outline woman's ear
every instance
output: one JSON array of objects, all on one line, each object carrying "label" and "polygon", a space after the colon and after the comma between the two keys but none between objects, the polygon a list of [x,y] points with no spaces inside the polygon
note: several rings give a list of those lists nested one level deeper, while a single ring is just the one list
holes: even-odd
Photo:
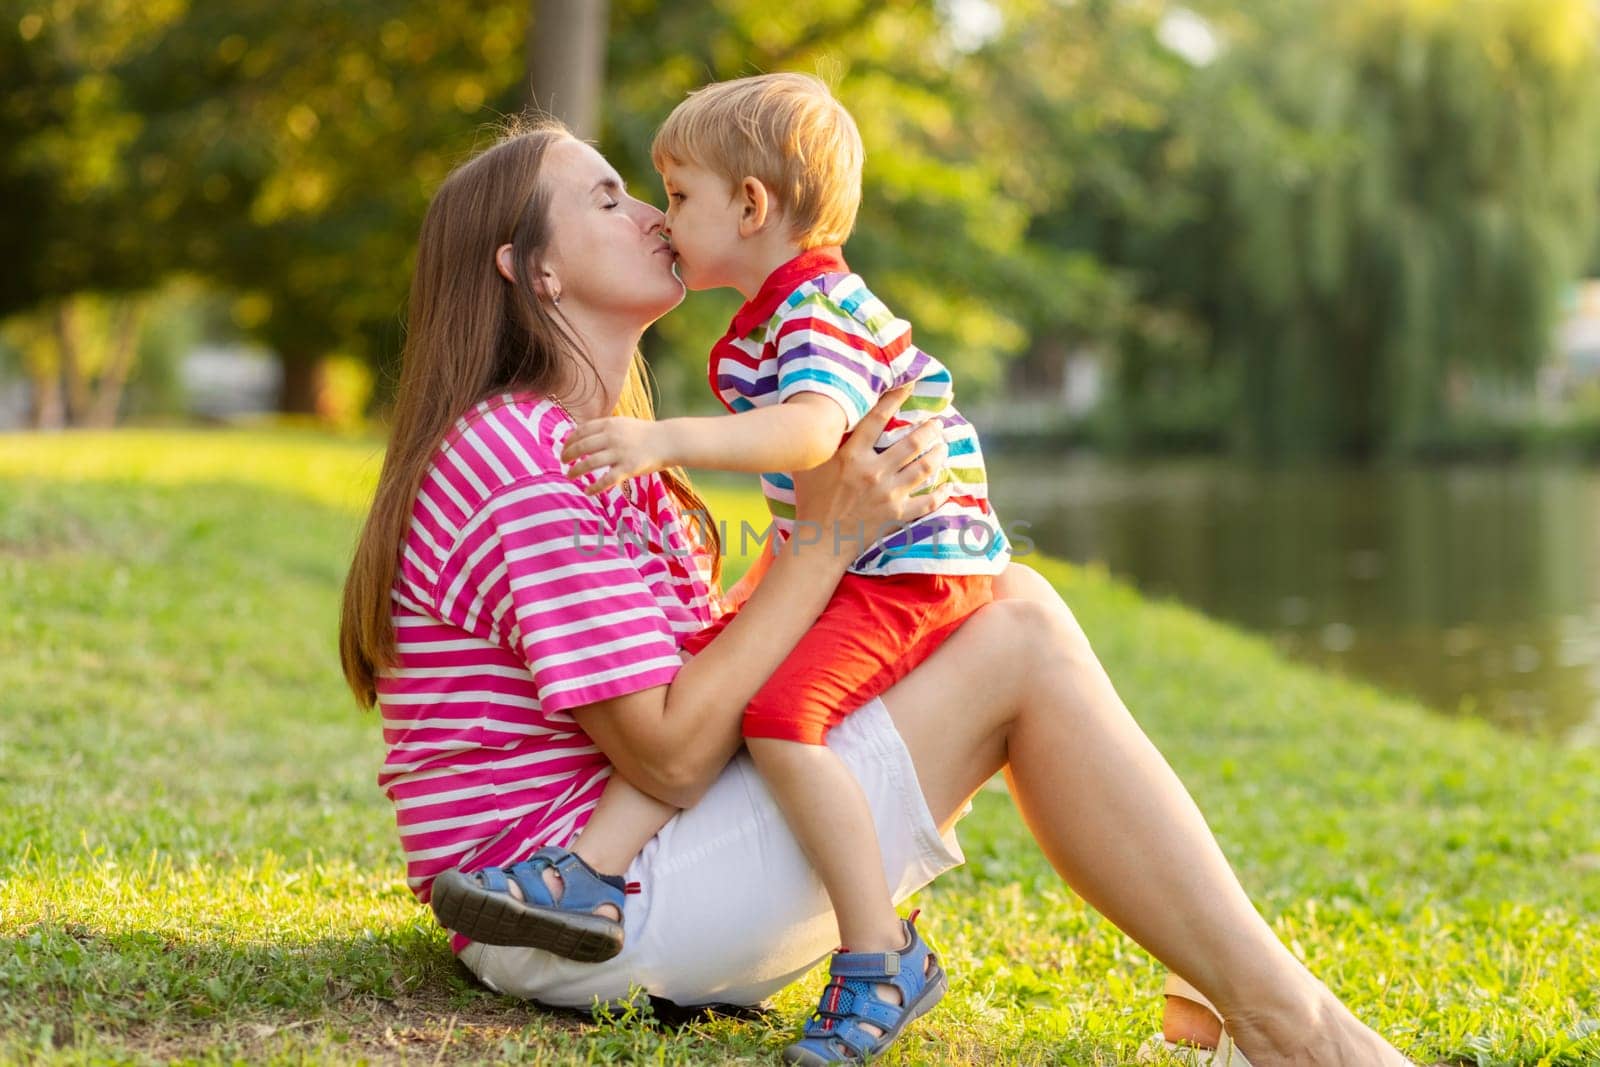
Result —
[{"label": "woman's ear", "polygon": [[742,238],[752,237],[766,227],[773,212],[773,204],[763,182],[754,177],[748,176],[742,180],[740,191],[742,203],[739,225],[739,233]]},{"label": "woman's ear", "polygon": [[[552,271],[547,266],[533,281],[533,287],[536,295],[557,305],[560,301],[560,286]],[[496,250],[495,261],[498,272],[509,282],[516,283],[517,279],[514,269],[513,248],[512,244],[503,244]]]},{"label": "woman's ear", "polygon": [[513,247],[510,243],[499,246],[495,254],[495,261],[497,269],[504,279],[514,284],[517,280],[516,273],[514,269]]},{"label": "woman's ear", "polygon": [[534,280],[533,287],[537,296],[543,299],[548,299],[553,304],[559,307],[561,295],[561,288],[558,280],[552,271],[546,266]]}]

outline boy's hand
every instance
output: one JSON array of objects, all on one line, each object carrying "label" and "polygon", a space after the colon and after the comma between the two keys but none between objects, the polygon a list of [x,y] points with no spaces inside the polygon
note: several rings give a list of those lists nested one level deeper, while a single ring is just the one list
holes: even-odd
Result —
[{"label": "boy's hand", "polygon": [[671,452],[672,429],[662,421],[639,419],[621,416],[609,416],[586,421],[572,431],[561,454],[563,462],[579,460],[568,469],[568,476],[574,478],[591,471],[607,468],[584,492],[592,496],[617,485],[628,478],[674,466],[676,462]]}]

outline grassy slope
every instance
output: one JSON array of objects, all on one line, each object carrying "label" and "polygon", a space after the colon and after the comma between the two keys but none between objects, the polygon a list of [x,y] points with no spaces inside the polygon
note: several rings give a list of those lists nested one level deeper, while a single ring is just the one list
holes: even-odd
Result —
[{"label": "grassy slope", "polygon": [[[297,435],[126,433],[112,436],[0,437],[0,826],[0,1058],[148,1058],[423,1059],[769,1061],[815,995],[812,982],[786,993],[772,1024],[717,1021],[664,1032],[633,1016],[585,1027],[481,994],[462,981],[426,914],[402,887],[390,811],[372,781],[382,748],[374,719],[356,713],[338,678],[334,645],[338,589],[378,446]],[[1174,606],[1149,602],[1092,570],[1043,564],[1080,617],[1129,703],[1196,794],[1255,898],[1299,954],[1362,1014],[1418,1057],[1487,1063],[1600,1062],[1600,996],[1593,973],[1600,956],[1600,759],[1437,719],[1405,701],[1285,663],[1266,645]],[[1126,1062],[1155,1021],[1157,970],[1142,952],[1080,905],[1042,865],[1002,792],[985,792],[962,832],[971,863],[923,895],[927,928],[952,963],[953,995],[888,1062]],[[716,513],[753,516],[751,495],[716,492]]]}]

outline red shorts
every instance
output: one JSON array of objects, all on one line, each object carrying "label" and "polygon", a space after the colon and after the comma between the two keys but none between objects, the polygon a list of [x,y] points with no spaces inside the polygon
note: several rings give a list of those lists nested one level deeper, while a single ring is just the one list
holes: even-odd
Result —
[{"label": "red shorts", "polygon": [[[826,732],[871,698],[880,695],[929,656],[973,611],[993,599],[991,575],[902,574],[877,577],[846,574],[819,618],[745,708],[742,735],[823,745]],[[738,613],[732,612],[687,638],[682,648],[698,655]]]}]

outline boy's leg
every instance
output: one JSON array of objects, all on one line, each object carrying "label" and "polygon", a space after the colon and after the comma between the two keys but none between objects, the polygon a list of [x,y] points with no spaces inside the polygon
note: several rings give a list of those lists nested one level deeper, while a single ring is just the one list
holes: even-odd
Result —
[{"label": "boy's leg", "polygon": [[438,919],[447,928],[477,943],[534,948],[575,961],[589,963],[611,959],[624,949],[623,902],[628,888],[623,875],[631,861],[677,810],[637,790],[619,774],[613,773],[579,838],[567,848],[544,846],[522,863],[465,872],[458,867],[441,873],[434,881],[430,902]]},{"label": "boy's leg", "polygon": [[[580,836],[569,850],[602,875],[622,876],[633,859],[678,810],[635,788],[615,771],[609,779],[601,798]],[[560,901],[564,888],[560,874],[547,868],[540,875],[553,900]],[[622,917],[615,905],[603,904],[595,913],[620,922]],[[520,887],[513,881],[507,884],[507,891],[518,900],[525,899]]]},{"label": "boy's leg", "polygon": [[[743,722],[746,746],[798,844],[821,880],[833,907],[842,945],[855,954],[899,951],[913,947],[893,905],[870,807],[858,783],[840,759],[823,744],[827,730],[902,677],[931,653],[978,603],[990,597],[988,581],[965,581],[918,575],[889,579],[846,575],[816,623],[752,700]],[[903,1002],[895,985],[877,984],[877,997],[888,1004]],[[881,1037],[882,1027],[857,1019],[863,1032]]]},{"label": "boy's leg", "polygon": [[[614,771],[610,777],[596,809],[570,849],[599,873],[621,876],[636,856],[678,809],[642,792]],[[546,885],[554,872],[546,872]]]},{"label": "boy's leg", "polygon": [[747,747],[795,837],[823,883],[837,916],[841,943],[854,952],[892,951],[903,947],[903,929],[891,901],[870,809],[860,786],[841,760],[822,744],[754,737],[747,739]]},{"label": "boy's leg", "polygon": [[916,575],[888,578],[847,575],[815,624],[752,700],[744,720],[745,743],[795,836],[827,890],[837,916],[841,942],[854,952],[892,951],[903,947],[904,932],[891,901],[869,807],[849,770],[822,744],[828,729],[869,698],[881,693],[930,654],[977,601],[989,599],[987,580],[965,583],[935,576]]},{"label": "boy's leg", "polygon": [[[635,857],[679,809],[665,803],[639,790],[613,769],[601,798],[570,850],[598,873],[622,877]],[[682,650],[679,655],[685,662],[713,638],[733,618],[731,613],[695,636],[700,642],[696,648]],[[560,877],[553,871],[545,871],[542,879],[556,900],[560,899]],[[621,921],[615,908],[607,906],[601,912]]]}]

